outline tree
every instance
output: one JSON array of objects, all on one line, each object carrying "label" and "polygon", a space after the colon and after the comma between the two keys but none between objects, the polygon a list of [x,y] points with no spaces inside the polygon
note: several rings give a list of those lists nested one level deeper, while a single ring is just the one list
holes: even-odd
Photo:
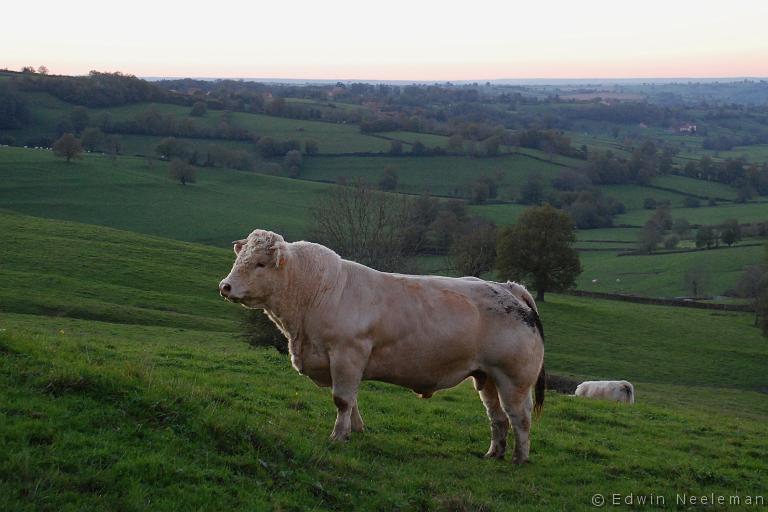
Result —
[{"label": "tree", "polygon": [[575,234],[572,220],[567,214],[556,209],[549,205],[527,209],[515,225],[504,229],[500,234],[497,244],[496,268],[503,279],[524,280],[531,280],[537,292],[537,300],[543,301],[545,292],[563,290],[573,286],[575,279],[582,271],[577,252],[572,246],[575,241]]},{"label": "tree", "polygon": [[85,150],[90,152],[95,151],[103,145],[105,141],[104,133],[98,128],[94,127],[88,127],[83,132],[81,136],[81,143]]},{"label": "tree", "polygon": [[484,150],[486,155],[490,157],[497,156],[499,152],[501,142],[500,137],[496,136],[492,136],[483,141]]},{"label": "tree", "polygon": [[317,141],[312,139],[308,139],[304,141],[305,149],[305,155],[314,155],[318,154],[319,150],[319,146]]},{"label": "tree", "polygon": [[495,262],[497,233],[495,225],[475,217],[458,235],[455,236],[450,248],[451,267],[461,276],[471,276],[478,277],[482,274],[491,270]]},{"label": "tree", "polygon": [[46,75],[49,73],[49,69],[44,65],[42,65],[38,67],[37,72],[42,75]]},{"label": "tree", "polygon": [[189,152],[189,145],[185,142],[174,137],[166,137],[160,141],[154,150],[161,156],[161,158],[169,160],[175,158],[182,158],[187,156]]},{"label": "tree", "polygon": [[706,267],[703,263],[698,262],[691,265],[686,271],[684,275],[684,285],[686,290],[691,296],[695,298],[703,296],[709,288],[710,282],[710,269]]},{"label": "tree", "polygon": [[198,101],[193,104],[190,113],[191,116],[198,117],[204,116],[207,112],[207,107],[205,103],[201,101]]},{"label": "tree", "polygon": [[647,221],[640,232],[638,241],[641,250],[649,254],[653,253],[658,245],[662,240],[662,236],[663,230],[660,225],[656,223],[652,218],[651,220]]},{"label": "tree", "polygon": [[730,247],[735,243],[739,242],[742,238],[742,233],[741,228],[737,220],[731,219],[724,222],[720,229],[721,241]]},{"label": "tree", "polygon": [[88,110],[84,107],[80,106],[76,106],[70,113],[70,121],[75,132],[79,134],[88,126],[89,120],[89,115]]},{"label": "tree", "polygon": [[173,180],[178,180],[182,185],[186,185],[188,183],[195,183],[196,179],[196,172],[194,167],[187,163],[179,159],[172,159],[169,165],[169,177]]},{"label": "tree", "polygon": [[403,150],[403,146],[401,141],[397,140],[391,140],[390,143],[389,154],[394,155],[398,155],[402,154]]},{"label": "tree", "polygon": [[417,140],[412,144],[411,150],[411,154],[416,155],[422,155],[426,153],[426,147],[421,141]]},{"label": "tree", "polygon": [[303,163],[303,158],[301,152],[298,150],[293,149],[288,151],[285,155],[284,160],[284,167],[289,171],[289,176],[294,177],[298,177]]},{"label": "tree", "polygon": [[520,203],[536,205],[541,204],[544,198],[544,183],[541,175],[532,173],[528,175],[520,190]]},{"label": "tree", "polygon": [[383,271],[405,271],[410,256],[418,251],[419,247],[409,239],[407,227],[415,225],[415,211],[413,201],[407,197],[379,192],[359,180],[356,184],[345,186],[337,186],[316,205],[313,210],[312,238],[335,250],[342,256]]},{"label": "tree", "polygon": [[695,242],[697,248],[706,248],[708,249],[716,246],[717,240],[717,234],[711,226],[701,226],[697,231],[696,235]]},{"label": "tree", "polygon": [[122,148],[122,141],[119,135],[112,134],[106,138],[106,142],[107,152],[111,160],[115,160],[120,153]]},{"label": "tree", "polygon": [[59,139],[55,141],[52,148],[55,155],[66,158],[66,162],[69,163],[74,158],[81,158],[83,150],[80,141],[71,133],[64,133]]},{"label": "tree", "polygon": [[386,167],[382,176],[379,182],[379,189],[386,191],[391,191],[396,189],[398,184],[398,176],[394,168],[390,167]]}]

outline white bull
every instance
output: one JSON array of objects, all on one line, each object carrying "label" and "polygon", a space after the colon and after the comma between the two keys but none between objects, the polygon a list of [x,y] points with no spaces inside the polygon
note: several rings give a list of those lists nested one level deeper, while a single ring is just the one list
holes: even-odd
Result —
[{"label": "white bull", "polygon": [[613,400],[626,403],[633,404],[635,400],[634,387],[630,382],[623,380],[618,381],[585,381],[578,385],[575,391],[575,395],[590,398],[595,398]]},{"label": "white bull", "polygon": [[[492,440],[486,457],[503,458],[506,447],[506,438],[511,423],[516,433],[515,462],[522,463],[529,458],[531,409],[540,410],[544,399],[543,332],[533,297],[517,283],[495,283],[473,278],[454,278],[383,273],[342,258],[324,246],[307,242],[286,243],[279,234],[256,229],[245,239],[234,243],[236,260],[228,276],[219,283],[221,296],[250,308],[262,308],[287,337],[293,367],[320,386],[330,386],[338,413],[330,439],[346,440],[351,431],[363,431],[363,422],[358,409],[357,394],[361,380],[376,380],[407,387],[427,398],[438,390],[453,387],[472,376],[491,422]],[[530,394],[535,386],[535,408]]]}]

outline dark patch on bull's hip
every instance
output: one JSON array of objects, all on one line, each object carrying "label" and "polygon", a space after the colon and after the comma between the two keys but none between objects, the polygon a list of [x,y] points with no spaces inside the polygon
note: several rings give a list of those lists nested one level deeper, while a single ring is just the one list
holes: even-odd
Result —
[{"label": "dark patch on bull's hip", "polygon": [[481,370],[478,369],[470,373],[469,376],[473,377],[475,381],[475,387],[478,392],[483,389],[486,383],[487,378],[487,374]]}]

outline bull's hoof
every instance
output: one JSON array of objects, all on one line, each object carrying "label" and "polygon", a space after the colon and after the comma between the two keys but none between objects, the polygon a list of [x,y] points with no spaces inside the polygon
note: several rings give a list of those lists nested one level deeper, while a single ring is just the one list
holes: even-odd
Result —
[{"label": "bull's hoof", "polygon": [[530,462],[528,458],[526,456],[525,458],[519,457],[515,457],[513,460],[513,464],[518,465],[528,464]]},{"label": "bull's hoof", "polygon": [[491,459],[495,459],[500,460],[504,459],[505,454],[503,450],[494,449],[490,449],[484,456],[484,458]]},{"label": "bull's hoof", "polygon": [[341,433],[333,432],[329,437],[329,441],[334,442],[345,442],[349,441],[350,433]]},{"label": "bull's hoof", "polygon": [[353,425],[352,427],[352,431],[356,433],[361,433],[365,431],[364,425]]}]

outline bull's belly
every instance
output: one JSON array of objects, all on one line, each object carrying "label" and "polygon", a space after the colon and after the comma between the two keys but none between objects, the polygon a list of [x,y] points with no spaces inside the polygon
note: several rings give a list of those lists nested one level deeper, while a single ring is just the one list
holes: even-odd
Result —
[{"label": "bull's belly", "polygon": [[450,388],[459,384],[474,372],[480,369],[472,356],[468,354],[457,354],[453,357],[445,357],[445,354],[429,353],[422,353],[410,358],[404,357],[380,357],[384,355],[374,353],[369,361],[363,376],[364,380],[374,380],[406,387],[420,394],[428,395],[438,390]]}]

